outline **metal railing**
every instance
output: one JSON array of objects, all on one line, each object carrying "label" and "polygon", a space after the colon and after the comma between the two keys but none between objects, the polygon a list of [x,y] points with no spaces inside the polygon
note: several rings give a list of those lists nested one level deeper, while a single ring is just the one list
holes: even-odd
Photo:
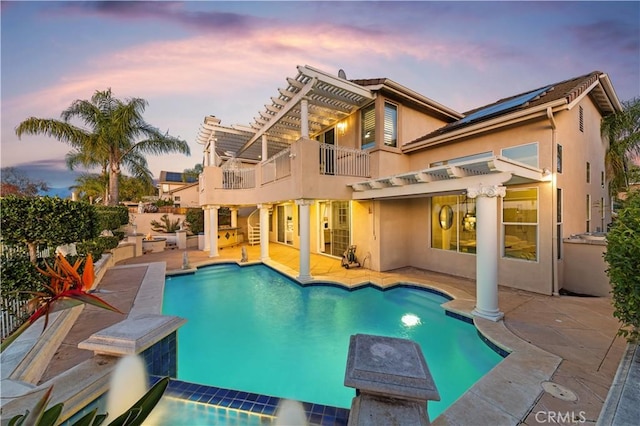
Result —
[{"label": "metal railing", "polygon": [[262,184],[273,182],[291,175],[291,152],[290,148],[287,148],[268,159],[262,164]]},{"label": "metal railing", "polygon": [[2,297],[1,304],[0,327],[0,336],[3,341],[7,336],[21,325],[22,325],[26,317],[28,300],[24,300]]},{"label": "metal railing", "polygon": [[348,148],[332,145],[324,144],[320,144],[320,173],[324,175],[355,176],[353,177],[370,177],[370,161],[369,153],[358,149]]}]

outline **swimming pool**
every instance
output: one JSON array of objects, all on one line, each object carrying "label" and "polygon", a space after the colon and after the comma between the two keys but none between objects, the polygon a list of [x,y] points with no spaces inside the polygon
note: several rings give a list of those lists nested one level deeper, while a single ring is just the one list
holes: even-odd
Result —
[{"label": "swimming pool", "polygon": [[234,264],[201,268],[194,274],[166,277],[163,313],[189,319],[178,334],[178,378],[185,381],[339,407],[349,408],[355,391],[343,385],[350,336],[358,333],[407,338],[419,342],[441,396],[441,401],[428,403],[431,420],[443,411],[487,372],[503,359],[483,342],[472,325],[446,315],[441,305],[447,298],[417,288],[401,287],[383,291],[370,286],[353,291],[328,285],[302,286],[264,265],[240,267]]}]

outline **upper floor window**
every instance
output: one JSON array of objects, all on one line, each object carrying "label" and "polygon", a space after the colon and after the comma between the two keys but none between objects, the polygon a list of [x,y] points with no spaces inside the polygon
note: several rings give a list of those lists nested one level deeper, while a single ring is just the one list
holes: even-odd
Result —
[{"label": "upper floor window", "polygon": [[586,162],[586,183],[590,183],[591,181],[591,167],[590,162]]},{"label": "upper floor window", "polygon": [[364,149],[373,147],[375,144],[375,103],[373,103],[366,107],[361,110],[361,148]]},{"label": "upper floor window", "polygon": [[580,132],[584,132],[584,110],[582,106],[579,106],[579,128]]},{"label": "upper floor window", "polygon": [[534,167],[538,167],[538,143],[537,142],[501,149],[502,156],[515,160]]},{"label": "upper floor window", "polygon": [[384,145],[388,146],[397,147],[397,106],[389,103],[385,101],[384,108]]},{"label": "upper floor window", "polygon": [[563,152],[562,146],[563,145],[558,144],[557,147],[557,157],[556,161],[557,165],[557,171],[558,173],[562,173]]},{"label": "upper floor window", "polygon": [[464,162],[468,161],[477,160],[490,157],[494,154],[492,151],[485,152],[459,157],[454,158],[430,163],[429,167],[434,167]]}]

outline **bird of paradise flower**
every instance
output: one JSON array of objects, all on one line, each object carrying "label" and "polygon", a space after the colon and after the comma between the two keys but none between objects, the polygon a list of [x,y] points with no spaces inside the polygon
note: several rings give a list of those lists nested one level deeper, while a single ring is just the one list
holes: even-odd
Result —
[{"label": "bird of paradise flower", "polygon": [[45,262],[45,270],[37,268],[39,272],[49,279],[49,283],[44,285],[44,291],[32,292],[33,296],[28,303],[28,311],[32,313],[26,322],[22,325],[2,342],[0,352],[7,347],[32,324],[41,317],[45,317],[43,332],[46,328],[49,320],[49,314],[81,304],[89,304],[116,312],[121,313],[121,311],[90,292],[95,279],[93,262],[91,254],[87,255],[82,275],[79,271],[83,261],[80,257],[72,266],[63,254],[57,254],[53,267]]}]

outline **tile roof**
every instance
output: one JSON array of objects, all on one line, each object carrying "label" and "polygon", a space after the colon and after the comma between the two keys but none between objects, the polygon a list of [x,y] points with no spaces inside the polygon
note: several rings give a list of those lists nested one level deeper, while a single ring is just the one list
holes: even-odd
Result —
[{"label": "tile roof", "polygon": [[[407,147],[437,136],[501,116],[524,110],[563,99],[569,104],[583,93],[596,82],[603,73],[599,71],[593,71],[591,73],[542,87],[505,98],[499,100],[491,104],[470,110],[464,113],[464,117],[469,117],[473,114],[477,115],[476,119],[466,120],[464,118],[446,125],[432,132],[412,141],[405,145]],[[500,105],[509,105],[510,102],[527,95],[536,92],[541,92],[538,96],[519,104],[512,105],[508,108],[500,109]],[[490,113],[493,107],[497,112]],[[487,110],[487,114],[482,112]]]}]

